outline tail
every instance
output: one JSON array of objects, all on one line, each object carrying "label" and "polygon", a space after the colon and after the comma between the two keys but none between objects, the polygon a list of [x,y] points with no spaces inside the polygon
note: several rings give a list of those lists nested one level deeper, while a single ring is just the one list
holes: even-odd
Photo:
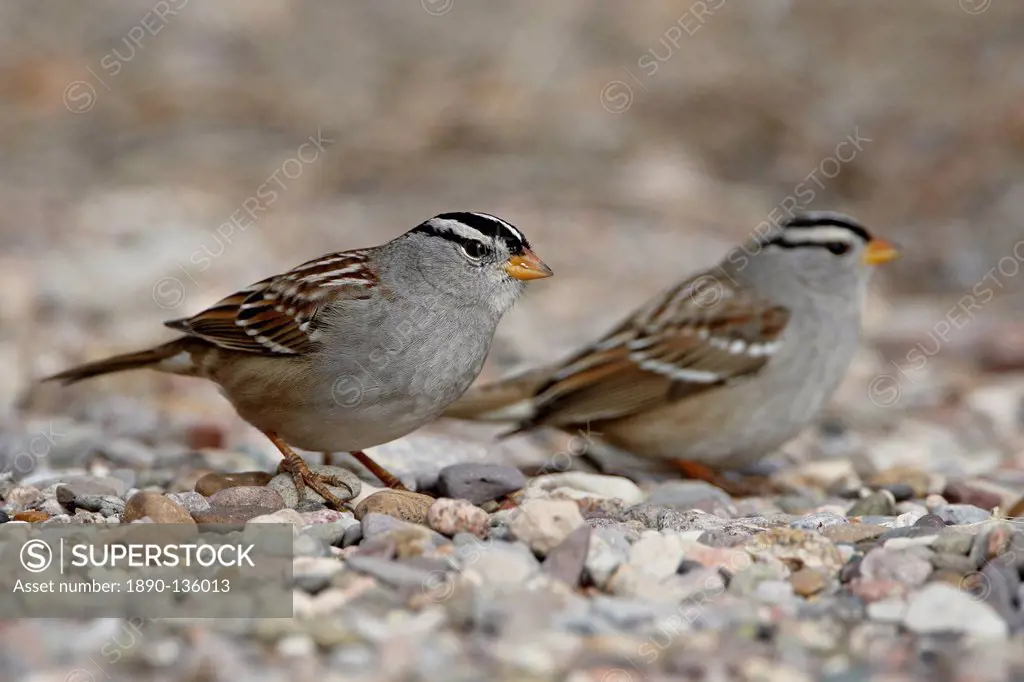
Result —
[{"label": "tail", "polygon": [[42,379],[42,381],[60,381],[66,385],[96,376],[134,369],[149,368],[166,371],[186,373],[192,364],[188,351],[192,343],[192,339],[182,338],[147,350],[117,355],[109,358],[81,365]]},{"label": "tail", "polygon": [[528,423],[535,415],[533,397],[549,378],[550,372],[546,367],[516,375],[492,384],[470,390],[445,410],[444,416],[452,418],[476,421]]}]

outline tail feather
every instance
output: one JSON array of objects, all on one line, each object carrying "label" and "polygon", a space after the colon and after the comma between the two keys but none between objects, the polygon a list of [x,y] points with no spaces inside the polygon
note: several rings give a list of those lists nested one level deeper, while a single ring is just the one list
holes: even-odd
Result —
[{"label": "tail feather", "polygon": [[[535,416],[533,397],[550,376],[546,368],[541,368],[517,375],[495,383],[472,389],[445,410],[444,416],[452,418],[476,421],[507,422],[526,423]],[[521,429],[516,430],[505,435],[511,435]]]},{"label": "tail feather", "polygon": [[128,370],[145,368],[166,369],[158,365],[188,350],[190,344],[188,339],[180,339],[146,350],[118,355],[81,365],[42,379],[42,381],[59,381],[66,385],[96,376]]}]

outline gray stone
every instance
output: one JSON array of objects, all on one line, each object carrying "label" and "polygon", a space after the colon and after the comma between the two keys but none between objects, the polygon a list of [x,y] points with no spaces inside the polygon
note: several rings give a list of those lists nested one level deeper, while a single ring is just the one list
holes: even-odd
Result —
[{"label": "gray stone", "polygon": [[372,556],[356,555],[351,555],[345,558],[345,562],[351,569],[371,576],[383,583],[398,589],[426,589],[426,582],[431,575],[431,571],[403,563],[387,560]]},{"label": "gray stone", "polygon": [[309,525],[302,529],[301,534],[310,536],[327,545],[336,546],[343,546],[343,540],[349,528],[354,527],[361,527],[361,524],[352,517],[351,519],[341,520],[335,522]]},{"label": "gray stone", "polygon": [[326,544],[322,541],[310,535],[300,535],[293,538],[293,553],[295,557],[325,557],[329,555],[329,551]]},{"label": "gray stone", "polygon": [[498,543],[491,542],[480,544],[472,551],[460,556],[458,560],[464,573],[476,575],[482,583],[488,583],[510,585],[522,585],[531,576],[539,572],[540,565],[536,558],[526,545],[520,542],[510,543]]},{"label": "gray stone", "polygon": [[626,631],[634,631],[651,622],[658,616],[655,605],[648,601],[636,599],[611,597],[604,595],[596,595],[591,602],[591,609],[595,617],[602,618],[617,630]]},{"label": "gray stone", "polygon": [[939,536],[932,545],[932,549],[937,552],[945,554],[962,555],[968,554],[974,542],[974,535],[968,533],[951,530],[939,531]]},{"label": "gray stone", "polygon": [[189,491],[187,492],[169,493],[168,497],[177,502],[189,512],[205,511],[211,508],[210,501],[200,493]]},{"label": "gray stone", "polygon": [[566,539],[549,553],[542,566],[543,571],[558,580],[574,587],[578,584],[588,556],[592,532],[591,528],[585,524],[578,527],[569,534]]},{"label": "gray stone", "polygon": [[333,576],[342,571],[344,566],[338,559],[331,557],[307,557],[296,557],[293,563],[293,579],[297,587],[311,593],[316,593],[324,589],[330,582]]},{"label": "gray stone", "polygon": [[917,634],[958,633],[969,633],[980,637],[1004,639],[1008,636],[1009,629],[1008,625],[991,606],[966,594],[952,585],[942,582],[933,582],[912,593],[908,601],[908,607],[903,620],[904,627]]},{"label": "gray stone", "polygon": [[530,499],[525,501],[519,508],[517,514],[511,515],[508,526],[512,537],[524,542],[536,553],[543,556],[563,541],[575,528],[585,524],[576,502],[565,500]]},{"label": "gray stone", "polygon": [[621,533],[605,528],[599,528],[594,531],[591,537],[589,549],[585,562],[585,569],[592,582],[601,589],[605,589],[608,581],[617,568],[628,561],[630,546]]},{"label": "gray stone", "polygon": [[898,550],[878,547],[867,553],[861,563],[859,568],[861,576],[868,580],[891,580],[912,586],[922,585],[932,573],[933,567],[930,560],[932,553],[928,548],[914,547]]},{"label": "gray stone", "polygon": [[442,496],[451,498],[468,500],[472,503],[478,505],[488,501],[495,500],[507,494],[523,488],[526,484],[525,475],[518,469],[508,465],[491,464],[463,463],[446,466],[438,474],[437,488]]},{"label": "gray stone", "polygon": [[982,522],[991,518],[990,512],[973,505],[965,504],[949,504],[940,506],[934,510],[934,514],[940,517],[943,521],[951,523],[955,525],[964,525]]},{"label": "gray stone", "polygon": [[662,483],[652,489],[648,500],[649,504],[660,506],[680,511],[695,509],[710,513],[722,512],[730,517],[736,514],[736,508],[731,496],[721,489],[704,481],[675,480]]},{"label": "gray stone", "polygon": [[361,523],[353,526],[349,526],[345,531],[340,546],[344,548],[359,544],[363,538],[363,529]]},{"label": "gray stone", "polygon": [[820,531],[823,528],[831,526],[848,524],[849,522],[846,517],[830,512],[817,512],[795,520],[790,523],[791,527],[804,530]]},{"label": "gray stone", "polygon": [[884,490],[880,490],[869,495],[855,502],[847,513],[847,517],[886,516],[892,515],[896,513],[895,500],[891,492]]}]

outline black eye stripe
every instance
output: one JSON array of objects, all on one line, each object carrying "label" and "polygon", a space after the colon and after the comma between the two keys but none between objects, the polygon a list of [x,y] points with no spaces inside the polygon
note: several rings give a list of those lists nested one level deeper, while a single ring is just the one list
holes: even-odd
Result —
[{"label": "black eye stripe", "polygon": [[825,249],[836,255],[841,255],[849,251],[852,247],[850,243],[836,241],[830,242],[805,241],[801,242],[783,241],[779,238],[766,243],[769,245],[785,249],[808,248],[818,248]]},{"label": "black eye stripe", "polygon": [[[444,230],[439,230],[428,223],[424,224],[416,228],[415,232],[432,235],[452,242],[458,245],[469,253],[472,253],[476,245],[481,245],[482,243],[478,240],[462,236],[456,233]],[[485,250],[487,245],[483,244]]]}]

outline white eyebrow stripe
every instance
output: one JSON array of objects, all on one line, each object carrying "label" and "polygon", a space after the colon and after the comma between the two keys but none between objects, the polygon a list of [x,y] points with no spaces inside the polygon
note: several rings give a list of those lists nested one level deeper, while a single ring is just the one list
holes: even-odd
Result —
[{"label": "white eyebrow stripe", "polygon": [[790,227],[785,229],[781,236],[782,241],[789,243],[809,242],[822,243],[844,242],[851,243],[858,238],[850,229],[835,226],[821,225],[820,226],[798,227]]}]

